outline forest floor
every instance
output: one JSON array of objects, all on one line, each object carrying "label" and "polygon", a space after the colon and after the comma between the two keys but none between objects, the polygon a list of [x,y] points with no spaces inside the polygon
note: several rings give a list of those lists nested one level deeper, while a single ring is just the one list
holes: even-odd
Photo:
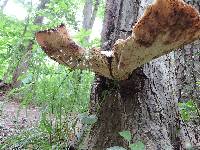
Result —
[{"label": "forest floor", "polygon": [[20,132],[22,129],[29,128],[33,127],[38,124],[40,116],[39,109],[39,108],[32,106],[27,107],[29,108],[22,108],[19,102],[5,100],[4,93],[2,92],[0,92],[0,145],[4,138],[9,136]]}]

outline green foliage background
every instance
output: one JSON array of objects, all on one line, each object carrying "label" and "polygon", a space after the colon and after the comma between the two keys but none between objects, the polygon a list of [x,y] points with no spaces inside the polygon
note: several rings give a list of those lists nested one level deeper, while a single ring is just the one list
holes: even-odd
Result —
[{"label": "green foliage background", "polygon": [[[87,113],[90,94],[91,84],[95,74],[87,70],[83,71],[79,70],[72,70],[65,66],[60,65],[47,57],[38,45],[34,39],[35,32],[49,28],[54,28],[62,23],[67,24],[71,31],[75,32],[74,39],[82,46],[89,48],[100,45],[100,39],[94,39],[89,42],[85,41],[85,37],[91,34],[91,31],[85,31],[82,27],[79,15],[83,8],[85,1],[71,0],[50,0],[45,9],[41,10],[37,10],[37,6],[28,0],[14,0],[27,11],[27,16],[24,21],[17,18],[6,14],[1,9],[0,14],[0,79],[7,83],[12,83],[14,71],[26,60],[28,63],[28,67],[26,71],[21,73],[18,79],[21,81],[19,87],[11,89],[7,94],[6,99],[9,100],[19,101],[22,108],[27,107],[30,105],[39,106],[41,113],[41,117],[40,124],[35,128],[23,130],[15,136],[6,138],[5,140],[0,142],[0,149],[17,148],[27,148],[31,145],[33,148],[40,149],[47,149],[55,147],[59,149],[66,147],[69,139],[69,135],[72,129],[72,125],[76,119],[67,122],[68,118],[73,114]],[[42,25],[37,25],[33,23],[37,15],[45,17]],[[102,20],[103,19],[104,1],[101,1],[101,7],[97,17]],[[27,50],[31,40],[34,41],[31,52]],[[52,115],[55,119],[54,123],[52,123],[51,117]],[[31,57],[27,56],[31,53]]]},{"label": "green foliage background", "polygon": [[[22,72],[18,78],[21,82],[19,87],[11,89],[6,95],[6,100],[19,101],[21,108],[27,107],[31,105],[38,106],[41,114],[40,123],[35,127],[22,130],[14,136],[8,137],[3,141],[0,141],[0,149],[27,149],[31,147],[33,149],[62,149],[67,147],[70,137],[71,132],[73,132],[79,113],[84,115],[89,125],[95,122],[94,116],[88,118],[88,106],[90,94],[91,84],[94,78],[94,74],[89,70],[82,71],[80,70],[71,70],[70,68],[60,65],[47,57],[35,41],[34,36],[37,31],[56,27],[62,23],[66,24],[74,34],[73,37],[77,43],[87,48],[100,46],[100,36],[88,42],[85,37],[91,35],[91,30],[87,31],[82,28],[80,17],[84,6],[85,0],[50,0],[45,9],[41,10],[37,10],[37,6],[33,4],[31,0],[12,0],[14,1],[22,6],[27,12],[27,16],[25,20],[20,20],[15,17],[9,16],[1,10],[0,11],[0,79],[7,83],[12,83],[13,78],[13,74],[17,67],[25,61],[27,61],[28,65],[26,72]],[[190,121],[190,119],[199,119],[199,111],[195,103],[192,100],[185,103],[179,103],[182,117],[184,121]],[[144,145],[140,142],[131,144],[131,135],[128,131],[119,133],[123,138],[129,142],[129,148],[136,149],[143,149]],[[100,0],[100,5],[96,17],[102,21],[105,13],[105,0]],[[43,25],[37,25],[33,23],[37,15],[45,17]],[[27,47],[29,46],[31,39],[34,42],[31,51],[27,51]],[[197,82],[197,86],[199,86],[200,82]],[[53,115],[54,121],[51,120]],[[123,148],[117,147],[118,149]],[[31,57],[29,57],[31,52]]]}]

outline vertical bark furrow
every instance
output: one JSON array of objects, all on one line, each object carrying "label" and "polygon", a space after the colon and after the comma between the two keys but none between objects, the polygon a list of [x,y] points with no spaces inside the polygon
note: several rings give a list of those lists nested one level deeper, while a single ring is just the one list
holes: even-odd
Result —
[{"label": "vertical bark furrow", "polygon": [[[191,140],[195,139],[192,136],[187,134],[188,127],[184,127],[179,112],[178,103],[178,99],[182,99],[182,85],[185,79],[190,81],[186,83],[191,83],[194,81],[194,77],[189,77],[196,72],[193,68],[199,68],[195,66],[194,58],[196,60],[198,59],[190,56],[194,54],[191,54],[184,59],[185,53],[179,51],[179,52],[166,55],[156,59],[135,70],[134,71],[127,80],[117,82],[103,78],[99,78],[98,83],[107,83],[102,86],[102,84],[94,84],[92,92],[91,103],[93,107],[100,106],[98,112],[96,108],[90,110],[96,110],[97,117],[99,118],[92,130],[89,136],[89,141],[90,145],[88,147],[89,150],[100,150],[105,149],[111,146],[123,146],[127,148],[127,143],[118,136],[118,132],[125,130],[130,130],[133,136],[132,143],[141,140],[145,145],[147,150],[161,150],[172,149],[179,150],[184,149],[186,144],[193,142],[190,144],[196,144]],[[152,1],[150,0],[116,0],[107,0],[106,9],[106,13],[102,35],[102,41],[108,44],[103,46],[104,50],[108,50],[118,37],[122,38],[126,37],[131,29],[131,25],[135,23],[136,19],[141,16],[144,10]],[[180,98],[176,95],[180,91]],[[186,72],[189,75],[186,79]],[[120,9],[122,12],[118,13]],[[189,94],[192,95],[193,91]]]}]

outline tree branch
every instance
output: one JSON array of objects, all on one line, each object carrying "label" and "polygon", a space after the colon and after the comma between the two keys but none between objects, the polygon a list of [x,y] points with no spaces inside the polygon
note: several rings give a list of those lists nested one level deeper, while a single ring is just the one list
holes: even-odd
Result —
[{"label": "tree branch", "polygon": [[200,38],[200,16],[197,10],[191,6],[187,4],[181,0],[156,0],[152,5],[148,7],[141,19],[137,22],[133,28],[132,36],[129,37],[125,40],[118,39],[113,47],[111,51],[103,51],[99,48],[94,48],[89,51],[89,55],[87,55],[88,51],[83,48],[79,46],[71,39],[65,26],[63,24],[55,29],[46,30],[36,33],[36,40],[44,50],[49,57],[62,64],[64,64],[72,68],[86,69],[90,69],[95,72],[108,78],[121,80],[126,79],[131,72],[138,67],[154,59],[170,52],[179,47],[183,45],[194,41]]}]

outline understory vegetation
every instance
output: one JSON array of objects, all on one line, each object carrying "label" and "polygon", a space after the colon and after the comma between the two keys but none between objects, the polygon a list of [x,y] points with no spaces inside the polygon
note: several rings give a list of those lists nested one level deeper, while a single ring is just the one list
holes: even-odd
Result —
[{"label": "understory vegetation", "polygon": [[[94,73],[89,70],[74,70],[59,64],[48,58],[35,41],[35,32],[37,31],[56,27],[62,23],[67,24],[70,29],[71,34],[77,43],[87,48],[100,46],[100,33],[94,29],[96,26],[92,29],[87,30],[82,27],[82,20],[83,22],[82,12],[85,4],[85,0],[42,0],[44,7],[40,7],[37,2],[29,0],[10,0],[7,5],[0,10],[0,95],[0,117],[3,117],[4,106],[6,103],[15,102],[19,105],[17,112],[23,109],[26,113],[30,108],[35,108],[39,113],[39,119],[31,125],[25,127],[21,127],[18,118],[20,118],[20,113],[16,113],[15,119],[12,121],[16,130],[9,135],[0,135],[0,149],[64,149],[68,147],[70,143],[76,142],[83,146],[82,141],[83,136],[87,135],[83,129],[87,132],[92,124],[96,121],[97,117],[88,114],[88,109],[90,96],[91,86],[94,79]],[[184,122],[200,119],[200,112],[195,101],[191,100],[180,104],[181,114]],[[10,1],[21,8],[26,12],[26,17],[22,19],[18,17],[10,15],[5,10],[10,9],[9,4]],[[101,0],[99,6],[96,17],[98,23],[103,21],[105,2]],[[129,143],[134,149],[144,149],[143,143],[139,142],[136,145]],[[128,131],[120,133],[127,140],[126,135],[128,132],[128,141],[130,141],[131,136]],[[0,132],[3,132],[5,126],[0,120]],[[200,86],[199,81],[196,86]],[[121,133],[126,133],[125,135]]]},{"label": "understory vegetation", "polygon": [[[58,149],[67,147],[72,134],[74,134],[74,126],[77,121],[78,115],[87,116],[88,105],[90,94],[91,84],[95,75],[89,70],[82,71],[70,69],[59,64],[48,58],[37,44],[34,38],[36,31],[54,27],[59,25],[62,23],[67,24],[75,34],[71,33],[78,43],[88,48],[100,44],[100,40],[97,38],[93,38],[90,42],[86,42],[85,38],[91,34],[91,30],[86,31],[81,25],[82,18],[78,17],[79,9],[83,9],[84,1],[75,1],[56,0],[52,1],[41,1],[46,3],[44,8],[39,8],[38,4],[32,3],[35,1],[11,1],[27,12],[27,16],[22,20],[14,16],[10,16],[2,9],[0,13],[1,22],[0,23],[0,63],[1,95],[3,98],[1,105],[1,111],[3,111],[4,103],[8,101],[14,101],[19,103],[19,108],[18,110],[30,107],[38,107],[40,114],[39,123],[36,124],[28,128],[21,129],[17,127],[16,133],[14,131],[14,136],[0,137],[0,149],[28,148],[35,149],[49,149],[50,147]],[[38,24],[35,23],[39,16],[43,20]],[[99,11],[99,19],[102,20],[101,15]],[[18,122],[16,115],[16,121],[15,125],[17,126]],[[1,128],[4,126],[0,124]]]}]

